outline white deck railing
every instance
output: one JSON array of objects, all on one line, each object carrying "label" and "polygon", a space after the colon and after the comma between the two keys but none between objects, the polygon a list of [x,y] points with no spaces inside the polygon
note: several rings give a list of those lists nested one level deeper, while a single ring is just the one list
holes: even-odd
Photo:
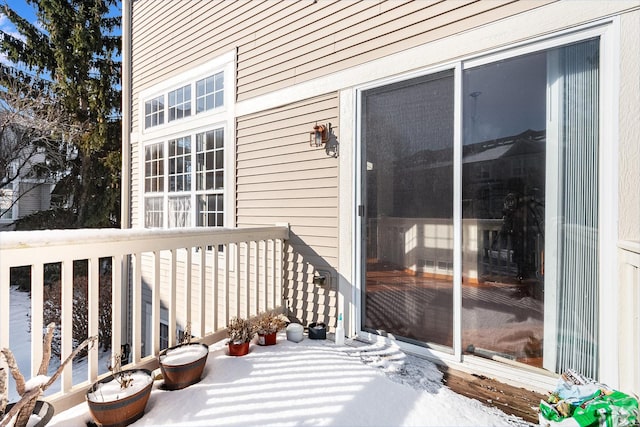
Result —
[{"label": "white deck railing", "polygon": [[610,286],[618,286],[619,290],[618,322],[621,327],[619,335],[619,366],[627,367],[624,372],[619,372],[619,385],[622,390],[631,393],[640,394],[640,366],[638,362],[640,356],[640,241],[622,241],[618,243],[621,266],[619,282],[612,282]]},{"label": "white deck railing", "polygon": [[[168,345],[175,345],[178,320],[192,325],[192,335],[210,342],[220,339],[230,317],[238,315],[246,317],[281,305],[282,285],[282,245],[289,235],[288,225],[262,228],[228,229],[201,228],[164,230],[121,230],[115,229],[0,232],[0,348],[10,347],[10,268],[29,265],[31,273],[31,331],[43,331],[43,313],[44,265],[54,263],[61,263],[61,361],[73,351],[72,323],[73,307],[73,263],[77,260],[88,260],[88,336],[98,335],[98,299],[100,263],[103,258],[111,259],[113,330],[111,348],[117,349],[130,339],[132,365],[153,367],[160,348],[160,320],[161,306],[168,311]],[[60,392],[49,397],[59,410],[82,401],[85,388],[98,378],[98,350],[89,351],[87,381],[73,385],[72,366],[68,365],[61,377]],[[31,332],[31,376],[37,372],[42,356],[42,335]],[[150,346],[143,356],[142,307],[150,303],[151,311]]]}]

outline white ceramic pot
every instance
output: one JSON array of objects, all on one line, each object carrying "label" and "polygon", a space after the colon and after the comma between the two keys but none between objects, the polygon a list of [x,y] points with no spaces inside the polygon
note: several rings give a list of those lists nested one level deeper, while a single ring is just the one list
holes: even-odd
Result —
[{"label": "white ceramic pot", "polygon": [[303,340],[303,336],[304,328],[303,326],[297,323],[291,323],[286,327],[286,332],[287,340],[295,342],[299,342]]}]

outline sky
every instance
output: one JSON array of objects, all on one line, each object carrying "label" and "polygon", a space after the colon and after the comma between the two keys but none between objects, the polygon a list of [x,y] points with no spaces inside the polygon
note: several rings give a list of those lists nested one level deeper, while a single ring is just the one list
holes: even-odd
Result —
[{"label": "sky", "polygon": [[[17,12],[23,17],[27,19],[31,22],[35,22],[36,20],[35,14],[32,8],[27,5],[25,1],[15,0],[9,0],[8,5]],[[20,36],[13,25],[4,13],[0,12],[0,31],[9,34],[13,36]],[[8,60],[4,54],[0,52],[0,63],[5,64],[9,64]]]},{"label": "sky", "polygon": [[[260,346],[252,341],[249,354],[240,358],[227,355],[225,340],[211,345],[202,381],[182,390],[170,391],[162,389],[162,380],[155,381],[144,416],[132,426],[268,426],[486,426],[531,427],[524,420],[455,393],[442,384],[442,373],[430,361],[406,354],[395,344],[374,343],[370,344],[347,340],[345,345],[335,345],[330,333],[327,340],[311,340],[306,337],[299,344],[286,340],[286,332],[280,332],[274,346]],[[10,345],[21,367],[29,364],[28,327],[29,296],[12,288],[10,293],[11,305]],[[86,402],[56,414],[47,426],[84,426],[91,419]],[[78,380],[74,363],[74,384]],[[59,388],[59,378],[52,388]]]},{"label": "sky", "polygon": [[[5,0],[0,2],[0,6],[6,1],[9,7],[16,11],[20,16],[37,25],[38,25],[35,8],[23,0]],[[4,14],[0,12],[0,31],[2,31],[15,36],[19,35],[10,20]],[[112,15],[121,15],[121,3],[119,0],[116,5],[112,7]],[[0,63],[8,64],[7,57],[0,52]]]}]

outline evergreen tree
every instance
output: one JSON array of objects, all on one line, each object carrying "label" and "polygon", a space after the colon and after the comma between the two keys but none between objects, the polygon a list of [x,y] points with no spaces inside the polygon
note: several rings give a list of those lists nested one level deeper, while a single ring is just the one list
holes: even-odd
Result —
[{"label": "evergreen tree", "polygon": [[119,4],[119,0],[25,0],[35,9],[38,20],[37,25],[22,18],[5,1],[1,9],[22,36],[16,37],[3,32],[0,49],[15,65],[12,72],[3,72],[0,78],[0,85],[6,88],[8,76],[21,76],[22,86],[29,87],[35,81],[45,81],[52,100],[64,114],[67,132],[61,132],[57,147],[66,153],[54,194],[62,198],[76,220],[66,227],[107,227],[119,225],[120,209],[121,129],[120,110],[120,36],[116,34],[121,18],[112,14],[111,8]]}]

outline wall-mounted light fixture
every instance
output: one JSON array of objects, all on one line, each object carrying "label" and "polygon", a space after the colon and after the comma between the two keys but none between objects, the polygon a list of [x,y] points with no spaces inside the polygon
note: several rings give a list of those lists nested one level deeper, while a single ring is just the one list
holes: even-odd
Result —
[{"label": "wall-mounted light fixture", "polygon": [[314,131],[310,133],[310,147],[319,147],[326,143],[329,140],[331,132],[331,123],[327,123],[326,125],[322,124],[317,124],[313,127]]}]

